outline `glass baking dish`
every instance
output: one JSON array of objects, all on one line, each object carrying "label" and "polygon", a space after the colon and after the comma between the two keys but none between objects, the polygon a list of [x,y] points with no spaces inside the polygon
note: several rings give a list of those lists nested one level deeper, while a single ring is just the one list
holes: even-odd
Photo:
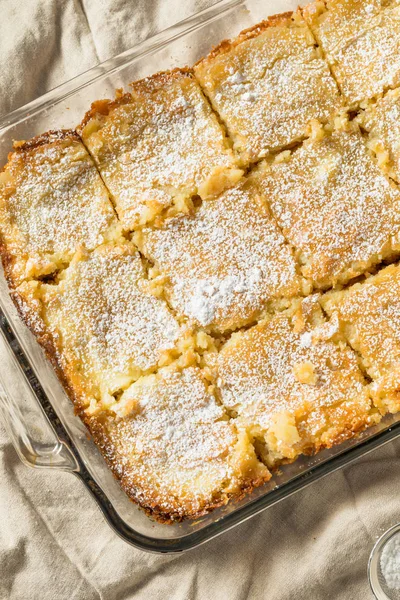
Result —
[{"label": "glass baking dish", "polygon": [[[143,550],[157,552],[178,552],[192,548],[231,528],[311,483],[400,435],[400,416],[390,416],[378,425],[336,448],[324,451],[314,457],[302,457],[293,464],[284,466],[270,482],[239,501],[231,503],[197,520],[165,525],[153,521],[125,495],[90,438],[85,427],[74,414],[73,407],[52,369],[32,335],[20,320],[10,299],[4,276],[0,272],[0,413],[17,452],[23,462],[32,467],[64,470],[73,473],[81,480],[98,504],[109,524],[124,540]],[[223,0],[212,7],[180,23],[120,55],[92,69],[23,107],[0,119],[0,165],[5,163],[13,141],[31,138],[49,129],[75,127],[93,100],[114,96],[115,88],[125,88],[129,82],[162,70],[193,63],[226,37],[233,37],[241,30],[254,24],[273,13],[294,9],[297,3],[292,1],[238,0]]]}]

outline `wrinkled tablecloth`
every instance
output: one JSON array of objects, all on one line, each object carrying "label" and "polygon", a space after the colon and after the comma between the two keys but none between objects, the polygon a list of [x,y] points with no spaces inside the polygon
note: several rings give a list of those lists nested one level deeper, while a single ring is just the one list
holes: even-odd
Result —
[{"label": "wrinkled tablecloth", "polygon": [[[102,515],[80,482],[67,473],[30,470],[21,464],[4,430],[0,426],[0,600],[126,600],[130,599],[157,600],[365,600],[371,597],[367,580],[367,559],[373,543],[383,530],[400,519],[400,441],[392,443],[341,471],[327,477],[215,540],[185,554],[169,556],[146,554],[131,547],[119,539],[104,521]],[[0,0],[0,114],[5,113],[35,98],[47,90],[212,3],[202,0]],[[276,2],[266,0],[266,15],[275,12]]]}]

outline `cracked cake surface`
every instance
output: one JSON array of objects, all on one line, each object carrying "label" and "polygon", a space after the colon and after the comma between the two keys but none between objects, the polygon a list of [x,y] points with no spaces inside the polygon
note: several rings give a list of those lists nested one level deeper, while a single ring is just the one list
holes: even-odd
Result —
[{"label": "cracked cake surface", "polygon": [[20,314],[46,352],[76,409],[126,494],[162,523],[199,517],[264,485],[286,463],[337,444],[378,423],[386,413],[400,412],[400,234],[399,149],[400,3],[396,0],[329,0],[312,4],[296,12],[277,15],[220,44],[194,66],[162,72],[128,85],[129,91],[118,90],[115,99],[95,102],[75,131],[51,131],[28,141],[16,142],[0,175],[0,251],[12,298]]}]

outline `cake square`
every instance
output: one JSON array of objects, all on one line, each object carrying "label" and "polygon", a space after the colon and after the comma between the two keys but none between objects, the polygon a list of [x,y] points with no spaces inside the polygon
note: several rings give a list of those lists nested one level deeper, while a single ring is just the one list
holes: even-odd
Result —
[{"label": "cake square", "polygon": [[304,138],[312,120],[327,121],[341,105],[338,89],[327,64],[317,48],[311,31],[298,13],[286,13],[273,17],[240,34],[235,40],[223,42],[194,67],[195,73],[210,101],[224,123],[243,164],[256,161],[265,156],[271,150],[276,150]]},{"label": "cake square", "polygon": [[284,461],[295,459],[300,453],[310,453],[339,443],[361,429],[378,421],[380,417],[373,413],[366,383],[358,366],[357,356],[341,339],[336,325],[325,322],[315,297],[311,296],[288,311],[261,322],[246,331],[234,333],[213,361],[222,403],[260,444],[259,453],[268,466],[273,467]]},{"label": "cake square", "polygon": [[133,381],[160,365],[172,360],[173,350],[177,348],[181,329],[164,302],[147,292],[143,266],[137,249],[130,242],[100,246],[91,253],[77,253],[69,267],[62,272],[56,285],[34,281],[25,282],[14,292],[14,299],[24,320],[36,334],[74,397],[77,407],[91,411],[113,404],[116,396]]},{"label": "cake square", "polygon": [[383,413],[389,411],[393,413],[400,411],[400,265],[390,265],[362,283],[357,283],[346,290],[328,293],[321,298],[322,305],[328,314],[338,319],[345,334],[350,344],[360,355],[364,368],[373,381],[372,386],[374,401]]},{"label": "cake square", "polygon": [[119,95],[115,101],[95,101],[79,129],[82,138],[94,159],[115,203],[117,212],[125,228],[130,229],[151,220],[164,209],[173,205],[175,209],[185,211],[193,194],[205,199],[214,196],[240,178],[242,170],[238,168],[229,141],[190,70],[175,69],[131,84],[131,93]]},{"label": "cake square", "polygon": [[369,104],[364,112],[359,115],[358,119],[362,127],[369,132],[369,139],[368,144],[375,154],[380,166],[387,174],[398,182],[400,182],[400,89],[388,91],[386,95],[380,98],[375,102]]},{"label": "cake square", "polygon": [[273,164],[264,163],[262,167],[262,187],[272,212],[288,241],[296,250],[302,273],[318,288],[326,288],[338,283],[344,283],[364,272],[384,258],[398,253],[400,248],[400,193],[380,169],[367,149],[359,130],[337,131],[322,136],[316,135],[308,140],[298,149],[281,157]]},{"label": "cake square", "polygon": [[119,226],[106,189],[88,153],[77,135],[71,131],[53,131],[16,146],[14,152],[10,153],[8,162],[0,173],[0,247],[6,276],[13,287],[17,286],[25,279],[37,278],[49,275],[68,264],[78,247],[82,246],[91,249],[102,243],[120,237]]},{"label": "cake square", "polygon": [[87,421],[98,445],[128,494],[160,520],[179,520],[183,517],[199,517],[213,508],[227,503],[229,499],[265,482],[271,477],[267,468],[259,462],[248,437],[244,431],[238,432],[233,422],[229,421],[223,408],[218,404],[212,387],[199,368],[191,367],[180,371],[170,367],[159,370],[157,374],[142,378],[126,390],[115,408],[115,413],[100,413]]},{"label": "cake square", "polygon": [[302,11],[303,15],[311,28],[327,59],[338,84],[348,103],[352,105],[359,103],[380,93],[389,87],[397,86],[400,81],[400,7],[397,2],[380,0],[327,0],[313,3],[305,7]]},{"label": "cake square", "polygon": [[300,282],[292,254],[262,198],[257,177],[252,177],[226,191],[216,199],[202,204],[194,213],[165,221],[161,227],[146,227],[140,232],[136,232],[133,238],[142,252],[154,265],[155,283],[161,278],[168,300],[181,318],[185,317],[208,330],[219,332],[231,330],[249,323],[266,308],[269,302],[280,297],[290,297],[300,293]]}]

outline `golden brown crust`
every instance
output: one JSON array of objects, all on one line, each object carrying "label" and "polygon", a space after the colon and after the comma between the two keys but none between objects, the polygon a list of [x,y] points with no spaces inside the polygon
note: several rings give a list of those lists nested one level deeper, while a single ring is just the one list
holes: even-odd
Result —
[{"label": "golden brown crust", "polygon": [[50,130],[27,141],[14,142],[14,152],[25,152],[33,150],[41,146],[58,141],[70,140],[75,141],[81,141],[79,137],[75,130],[69,129],[65,129],[61,130]]},{"label": "golden brown crust", "polygon": [[8,252],[8,247],[3,238],[0,231],[0,254],[5,278],[9,287],[13,289],[17,286],[17,282],[13,276],[13,267],[15,263],[15,258],[12,254]]},{"label": "golden brown crust", "polygon": [[14,291],[10,295],[21,319],[33,334],[44,351],[47,358],[52,365],[60,382],[61,382],[74,406],[75,413],[82,418],[82,399],[77,392],[76,387],[72,383],[68,374],[63,367],[60,355],[53,337],[46,327],[46,326],[40,315],[30,307],[26,301],[18,291]]},{"label": "golden brown crust", "polygon": [[[69,129],[62,130],[50,130],[31,139],[30,140],[14,141],[13,146],[13,150],[8,155],[8,161],[11,161],[13,155],[31,151],[37,148],[57,141],[69,140],[82,141],[75,130]],[[0,173],[4,171],[7,165],[7,163],[0,168]]]},{"label": "golden brown crust", "polygon": [[[177,80],[183,76],[190,78],[194,78],[193,69],[188,67],[183,67],[174,69],[167,71],[161,71],[145,78],[131,83],[129,85],[133,92],[137,91],[139,92],[144,91],[148,93],[156,90],[163,86],[170,81]],[[92,119],[99,115],[106,116],[115,109],[121,106],[132,102],[132,95],[129,91],[124,93],[122,89],[117,89],[115,99],[105,99],[93,102],[90,109],[86,112],[84,118],[75,130],[79,134],[90,121]]]},{"label": "golden brown crust", "polygon": [[226,39],[222,41],[210,51],[208,55],[200,59],[195,63],[194,67],[202,63],[213,59],[217,56],[228,52],[244,41],[257,37],[271,27],[275,27],[286,24],[293,16],[294,12],[287,12],[271,16],[257,24],[241,31],[238,36],[232,39]]}]

